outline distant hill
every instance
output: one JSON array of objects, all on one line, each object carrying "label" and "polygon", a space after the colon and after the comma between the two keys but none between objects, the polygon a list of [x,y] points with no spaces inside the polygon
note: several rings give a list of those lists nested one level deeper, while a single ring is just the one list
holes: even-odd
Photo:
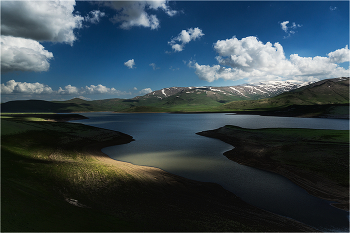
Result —
[{"label": "distant hill", "polygon": [[83,100],[79,98],[75,98],[70,100],[64,101],[54,101],[32,100],[21,100],[11,101],[1,104],[1,112],[14,112],[12,113],[20,112],[52,112],[59,113],[80,112],[103,111],[119,111],[126,108],[130,108],[130,103],[128,100],[120,99],[110,99],[89,101]]},{"label": "distant hill", "polygon": [[145,106],[154,107],[158,111],[217,111],[216,108],[233,101],[246,100],[253,100],[275,96],[284,92],[292,90],[310,84],[305,82],[289,81],[277,81],[271,82],[234,86],[218,87],[205,86],[207,87],[176,87],[166,88],[152,92],[143,96],[139,96],[132,99],[131,100],[135,101],[129,109],[122,110],[125,111],[133,111],[134,109],[139,110],[138,106]]},{"label": "distant hill", "polygon": [[16,101],[11,101],[4,103],[1,104],[1,111],[4,112],[11,112],[15,113],[20,112],[70,112],[66,110],[68,109],[67,108],[75,106],[79,106],[78,105],[65,103],[56,103],[48,101],[38,100],[14,100]]},{"label": "distant hill", "polygon": [[48,101],[38,100],[12,101],[1,104],[1,112],[80,112],[103,111],[115,111],[136,112],[149,111],[153,112],[170,111],[211,111],[211,109],[232,101],[264,98],[273,96],[309,84],[301,82],[278,82],[271,82],[223,87],[176,87],[166,88],[152,92],[143,96],[139,96],[131,99],[117,99],[119,98],[100,100],[88,101],[77,98],[65,101]]},{"label": "distant hill", "polygon": [[336,79],[329,79],[314,83],[308,83],[288,81],[279,81],[235,86],[219,87],[176,87],[166,88],[149,93],[143,96],[139,96],[131,99],[111,99],[88,101],[77,98],[65,101],[46,101],[38,100],[12,101],[1,104],[1,112],[81,112],[104,111],[133,112],[222,112],[245,111],[281,111],[285,108],[295,108],[295,106],[306,106],[345,105],[349,104],[349,78],[338,78]]},{"label": "distant hill", "polygon": [[263,98],[272,97],[282,93],[288,91],[310,84],[309,82],[289,81],[271,81],[267,82],[262,82],[254,84],[247,84],[234,86],[214,87],[209,86],[201,87],[174,87],[166,88],[152,92],[143,96],[133,98],[137,100],[156,99],[162,99],[182,93],[192,93],[196,91],[201,91],[212,92],[221,95],[225,95],[229,98],[236,100],[260,99]]},{"label": "distant hill", "polygon": [[349,77],[346,78],[342,78],[328,79],[313,83],[291,91],[283,93],[275,97],[257,100],[237,101],[231,102],[223,105],[221,109],[227,111],[249,111],[262,112],[266,111],[265,114],[274,112],[275,114],[284,115],[294,115],[307,114],[329,115],[329,116],[340,113],[349,116],[348,108],[349,110]]}]

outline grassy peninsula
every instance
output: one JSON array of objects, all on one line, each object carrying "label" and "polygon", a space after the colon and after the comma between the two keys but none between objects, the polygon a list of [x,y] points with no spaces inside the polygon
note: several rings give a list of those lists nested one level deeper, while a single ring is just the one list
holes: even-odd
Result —
[{"label": "grassy peninsula", "polygon": [[56,231],[88,231],[92,232],[115,231],[273,231],[315,231],[297,222],[259,209],[249,205],[218,185],[190,180],[167,173],[159,169],[134,165],[113,160],[101,152],[102,147],[131,142],[133,137],[118,132],[74,123],[58,122],[57,116],[44,116],[23,117],[19,116],[9,116],[1,119],[2,136],[1,153],[1,179],[2,183],[1,196],[2,205],[1,212],[1,231]]},{"label": "grassy peninsula", "polygon": [[247,129],[229,125],[218,129],[198,133],[199,135],[221,139],[221,140],[234,146],[233,150],[224,153],[228,158],[241,164],[258,168],[281,174],[305,189],[311,194],[324,199],[337,202],[334,206],[345,210],[349,210],[349,130],[329,130],[307,129]]}]

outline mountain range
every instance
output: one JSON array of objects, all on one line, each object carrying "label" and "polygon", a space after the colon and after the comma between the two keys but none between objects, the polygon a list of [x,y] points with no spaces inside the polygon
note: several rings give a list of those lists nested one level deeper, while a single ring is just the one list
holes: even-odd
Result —
[{"label": "mountain range", "polygon": [[235,100],[259,99],[272,97],[282,93],[288,91],[302,87],[307,85],[312,82],[286,81],[271,81],[267,82],[262,82],[254,84],[246,84],[235,86],[213,87],[209,86],[199,87],[175,87],[165,88],[160,90],[154,91],[143,96],[136,97],[132,99],[141,100],[152,98],[159,99],[163,99],[177,94],[179,95],[184,93],[188,94],[202,92],[204,91],[209,97],[216,94],[226,96]]},{"label": "mountain range", "polygon": [[154,91],[143,96],[138,96],[131,99],[111,99],[87,101],[77,98],[65,101],[50,101],[36,100],[12,101],[1,104],[1,108],[2,112],[79,112],[102,111],[135,112],[217,112],[248,111],[279,109],[294,105],[320,105],[349,104],[349,78],[334,78],[311,83],[294,81],[277,81],[253,84],[248,84],[236,86],[214,87],[209,86],[201,87],[172,87]]},{"label": "mountain range", "polygon": [[328,79],[313,83],[281,94],[272,98],[231,102],[224,105],[222,109],[238,113],[243,111],[245,114],[250,112],[254,114],[267,115],[292,116],[310,116],[346,118],[349,118],[349,78],[342,78]]}]

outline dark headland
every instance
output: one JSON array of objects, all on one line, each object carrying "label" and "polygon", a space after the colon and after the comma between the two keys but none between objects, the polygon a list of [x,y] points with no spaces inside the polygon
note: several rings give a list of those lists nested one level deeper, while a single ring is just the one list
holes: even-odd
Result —
[{"label": "dark headland", "polygon": [[286,129],[282,128],[272,129],[247,129],[234,126],[226,126],[222,128],[196,133],[200,135],[219,139],[236,147],[230,151],[223,153],[226,157],[240,164],[249,166],[277,173],[289,179],[306,190],[313,195],[334,202],[332,205],[344,210],[349,210],[349,130],[329,130],[307,129]]}]

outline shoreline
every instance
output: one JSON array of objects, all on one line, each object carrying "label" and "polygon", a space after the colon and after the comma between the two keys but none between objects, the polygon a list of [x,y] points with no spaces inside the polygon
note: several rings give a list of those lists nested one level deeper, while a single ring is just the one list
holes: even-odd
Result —
[{"label": "shoreline", "polygon": [[[151,113],[153,114],[158,113],[165,114],[163,113],[172,114],[207,114],[224,113],[228,115],[251,115],[268,116],[285,117],[308,118],[317,118],[336,119],[349,120],[349,115],[329,114],[322,115],[312,114],[306,114],[302,115],[294,114],[290,114],[285,112],[263,111],[188,111],[190,112],[172,111],[157,112],[147,111],[138,112],[108,111],[89,111],[83,112],[77,111],[79,112],[60,113],[62,112],[56,113],[5,113],[7,112],[2,113],[3,116],[16,117],[20,116],[24,117],[25,114],[28,117],[35,117],[42,118],[48,120],[64,122],[64,121],[88,119],[78,114],[80,113],[101,113],[108,112],[106,113],[129,114],[141,114]],[[53,115],[73,115],[65,119],[63,118],[57,116],[58,120],[53,119]]]},{"label": "shoreline", "polygon": [[[10,121],[12,125],[28,127],[30,131],[2,136],[2,156],[12,160],[5,152],[14,146],[25,149],[29,142],[36,142],[38,146],[45,146],[43,151],[51,151],[40,154],[37,150],[24,152],[32,159],[26,163],[21,159],[12,161],[21,166],[34,166],[28,173],[33,179],[37,179],[35,184],[39,187],[36,192],[39,200],[53,198],[49,201],[73,210],[81,209],[85,211],[110,218],[118,218],[135,224],[143,231],[288,231],[316,231],[315,229],[297,221],[257,208],[246,203],[232,193],[217,184],[201,182],[184,178],[153,167],[140,166],[112,159],[100,150],[105,147],[128,143],[134,140],[131,136],[115,131],[80,124],[60,122],[41,122],[10,120],[2,119],[3,123]],[[16,219],[20,224],[23,220],[15,217],[16,211],[6,213],[7,218],[2,219],[3,230],[5,225],[14,227],[12,219],[9,223],[8,218]],[[14,204],[19,202],[12,193],[1,197],[8,203],[6,208],[13,208]],[[41,226],[42,222],[46,220],[57,221],[45,214],[30,221],[30,224]],[[8,186],[12,187],[13,179],[2,176],[4,190]],[[49,210],[55,212],[57,210],[43,204],[39,206],[45,212]],[[56,190],[49,196],[45,195],[41,190]],[[79,229],[84,226],[73,222],[68,224],[77,224]],[[3,159],[2,167],[8,166]],[[28,211],[24,216],[31,216]],[[10,190],[18,190],[16,186]],[[24,188],[20,186],[19,193]],[[27,176],[18,179],[27,179]],[[58,225],[63,225],[57,220]]]},{"label": "shoreline", "polygon": [[[236,217],[242,217],[248,222],[253,222],[257,221],[262,225],[267,224],[268,229],[277,227],[273,225],[276,225],[285,229],[281,231],[310,231],[315,232],[315,229],[298,221],[258,208],[245,202],[234,194],[215,183],[208,182],[204,182],[193,180],[167,172],[159,168],[146,166],[137,165],[113,159],[106,154],[102,152],[103,148],[111,146],[119,145],[112,142],[105,142],[92,145],[87,145],[85,152],[103,163],[105,163],[120,167],[121,166],[128,172],[138,175],[140,179],[144,179],[146,182],[150,181],[159,184],[163,183],[164,184],[183,189],[183,186],[190,186],[194,187],[196,191],[202,192],[203,189],[211,195],[218,196],[224,198],[218,202],[222,205],[220,202],[229,203],[233,200],[234,204],[233,208],[228,212]],[[197,199],[200,199],[200,193],[197,194]],[[291,224],[287,226],[284,224]]]},{"label": "shoreline", "polygon": [[290,114],[281,112],[265,111],[232,111],[231,114],[234,115],[253,115],[266,116],[285,117],[307,118],[319,118],[334,119],[338,119],[349,120],[350,118],[350,116],[349,115],[345,115],[329,114],[321,115],[313,114],[313,113],[301,115],[295,114]]},{"label": "shoreline", "polygon": [[[272,111],[206,111],[191,111],[187,112],[175,111],[153,112],[123,112],[119,111],[115,112],[111,111],[111,113],[130,113],[134,114],[157,113],[179,114],[207,114],[224,113],[228,115],[254,115],[265,116],[286,117],[307,118],[317,118],[336,119],[349,120],[350,116],[348,115],[326,114],[328,115],[307,114],[302,115],[281,113]],[[76,112],[79,113],[89,113],[87,112]]]},{"label": "shoreline", "polygon": [[224,153],[227,158],[242,165],[248,166],[282,175],[304,189],[310,194],[319,198],[337,203],[331,203],[332,206],[349,212],[349,189],[346,187],[340,186],[333,181],[320,175],[316,174],[313,172],[298,168],[294,166],[281,163],[263,155],[260,155],[262,150],[263,151],[267,149],[260,146],[246,138],[241,140],[238,131],[235,136],[229,135],[228,128],[222,127],[217,129],[199,132],[197,134],[199,135],[218,139],[235,147],[235,148]]}]

